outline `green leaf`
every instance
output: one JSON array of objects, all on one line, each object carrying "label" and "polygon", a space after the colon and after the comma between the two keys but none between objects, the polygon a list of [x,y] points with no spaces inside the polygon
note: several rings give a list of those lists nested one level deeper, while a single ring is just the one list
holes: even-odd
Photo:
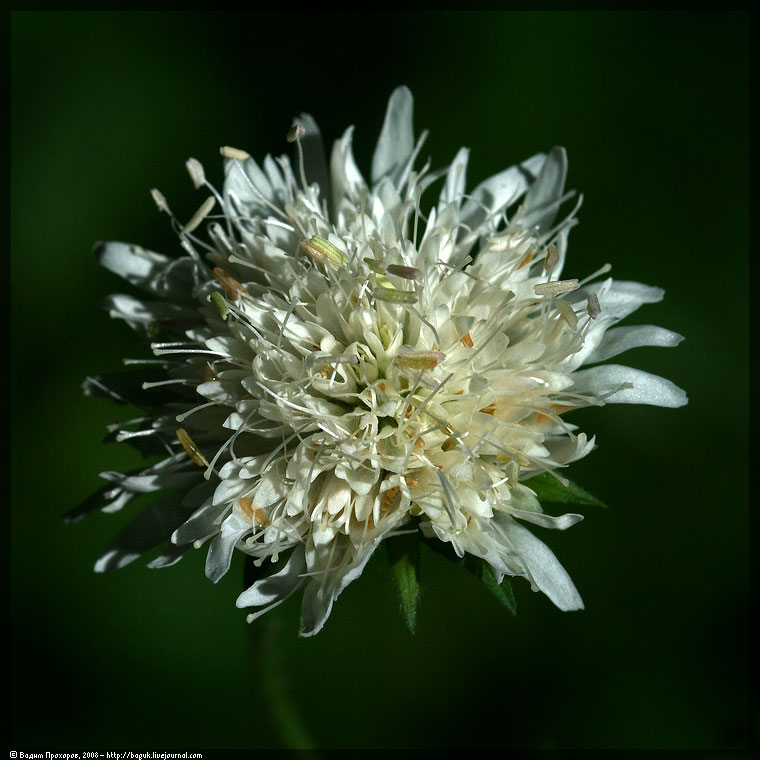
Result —
[{"label": "green leaf", "polygon": [[542,473],[523,482],[522,484],[533,490],[541,503],[574,504],[592,506],[607,507],[603,502],[580,486],[569,480],[566,487],[555,477],[548,473]]},{"label": "green leaf", "polygon": [[485,560],[467,554],[464,560],[464,567],[478,577],[488,589],[513,615],[516,615],[516,602],[510,581],[506,576],[499,585],[491,567]]},{"label": "green leaf", "polygon": [[414,634],[416,630],[417,610],[420,598],[419,573],[419,535],[410,533],[389,538],[384,542],[388,553],[393,578],[399,594],[401,614],[410,632]]}]

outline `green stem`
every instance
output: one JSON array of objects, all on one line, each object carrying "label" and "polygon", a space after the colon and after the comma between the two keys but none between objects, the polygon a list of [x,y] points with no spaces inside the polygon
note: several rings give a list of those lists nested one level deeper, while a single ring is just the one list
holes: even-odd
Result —
[{"label": "green stem", "polygon": [[[315,745],[304,725],[294,704],[283,673],[283,661],[279,643],[282,633],[282,622],[274,615],[269,613],[250,625],[252,649],[253,668],[263,698],[266,703],[272,719],[287,749],[315,750]],[[318,756],[312,752],[313,757]]]}]

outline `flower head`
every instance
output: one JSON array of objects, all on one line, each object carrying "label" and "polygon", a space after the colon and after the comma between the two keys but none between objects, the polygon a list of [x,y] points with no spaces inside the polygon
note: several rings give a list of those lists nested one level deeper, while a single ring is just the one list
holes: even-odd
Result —
[{"label": "flower head", "polygon": [[400,87],[391,96],[367,182],[353,161],[351,128],[334,144],[328,167],[315,120],[302,114],[289,134],[298,160],[266,158],[261,166],[241,150],[226,148],[223,191],[214,190],[195,158],[186,163],[192,182],[208,196],[186,224],[176,218],[162,194],[152,191],[159,209],[169,215],[186,254],[176,259],[116,241],[97,247],[99,261],[149,296],[113,295],[106,302],[112,316],[123,319],[149,341],[155,357],[127,374],[87,379],[84,390],[142,408],[142,417],[113,427],[110,435],[161,459],[133,474],[102,473],[108,484],[72,516],[97,508],[116,512],[142,491],[168,491],[138,515],[95,564],[98,571],[121,567],[155,546],[162,547],[150,567],[173,565],[189,547],[208,543],[206,574],[215,582],[227,572],[236,549],[266,573],[236,600],[251,621],[302,588],[305,635],[319,632],[340,592],[359,575],[381,541],[411,531],[487,562],[499,583],[505,576],[523,576],[563,611],[582,608],[581,597],[557,558],[525,525],[564,530],[582,519],[579,514],[545,514],[529,479],[546,472],[562,483],[561,469],[590,452],[595,443],[564,418],[576,408],[615,402],[681,406],[686,394],[664,378],[604,361],[634,346],[676,346],[681,336],[654,326],[614,327],[640,305],[661,300],[663,291],[642,284],[598,278],[608,267],[581,281],[563,277],[568,238],[579,202],[568,216],[557,213],[574,194],[565,192],[566,154],[560,147],[532,157],[466,192],[467,149],[461,149],[447,169],[415,168],[425,135],[414,141],[411,92]]}]

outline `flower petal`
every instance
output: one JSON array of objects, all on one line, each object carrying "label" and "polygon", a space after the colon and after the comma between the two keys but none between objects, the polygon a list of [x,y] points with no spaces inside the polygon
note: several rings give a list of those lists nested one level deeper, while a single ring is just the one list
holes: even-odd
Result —
[{"label": "flower petal", "polygon": [[237,597],[236,604],[237,608],[254,607],[264,607],[248,617],[250,622],[287,599],[293,593],[304,584],[305,578],[301,576],[305,568],[305,555],[303,546],[299,546],[294,549],[283,568],[277,572],[256,582]]},{"label": "flower petal", "polygon": [[530,532],[513,520],[504,521],[500,525],[517,553],[522,563],[538,590],[542,591],[560,609],[564,611],[583,609],[584,605],[580,596],[570,577],[551,550]]},{"label": "flower petal", "polygon": [[327,165],[324,145],[320,131],[316,122],[310,114],[302,113],[297,121],[305,128],[305,133],[300,139],[303,152],[304,168],[307,182],[316,183],[319,187],[321,196],[325,198],[329,197],[329,174]]},{"label": "flower petal", "polygon": [[514,517],[539,526],[563,531],[584,519],[582,515],[573,513],[568,513],[558,516],[554,516],[539,512],[521,510],[509,507],[504,508]]},{"label": "flower petal", "polygon": [[148,563],[147,567],[151,569],[158,569],[172,566],[180,561],[191,547],[188,545],[178,546],[170,542],[165,542],[161,548],[159,556]]},{"label": "flower petal", "polygon": [[123,278],[131,284],[152,295],[189,305],[195,303],[192,293],[193,281],[193,273],[198,265],[190,258],[172,259],[166,256],[143,248],[139,246],[116,241],[96,244],[94,253],[99,263],[107,269]]},{"label": "flower petal", "polygon": [[394,90],[389,100],[381,132],[372,158],[371,175],[372,183],[376,184],[387,175],[396,183],[414,149],[413,116],[413,98],[410,90],[403,86]]},{"label": "flower petal", "polygon": [[608,330],[595,350],[586,358],[585,363],[589,364],[604,361],[633,348],[649,346],[668,347],[675,347],[683,340],[683,336],[675,332],[660,327],[649,325],[637,325],[633,326],[618,327]]},{"label": "flower petal", "polygon": [[440,195],[439,202],[439,209],[448,204],[453,203],[457,204],[460,202],[466,186],[466,172],[470,151],[466,148],[462,148],[457,153],[448,170],[445,183]]},{"label": "flower petal", "polygon": [[509,168],[487,179],[475,188],[470,194],[470,198],[462,207],[460,217],[464,224],[473,229],[479,227],[485,220],[489,214],[494,214],[506,209],[524,195],[530,185],[536,178],[546,160],[546,155],[542,153],[533,156],[520,164]]},{"label": "flower petal", "polygon": [[218,582],[229,570],[234,549],[238,541],[248,532],[252,530],[252,524],[233,511],[223,522],[221,526],[221,531],[210,543],[205,566],[206,576],[214,583]]},{"label": "flower petal", "polygon": [[524,203],[525,207],[524,216],[520,221],[527,228],[537,226],[541,232],[549,229],[557,214],[559,207],[559,200],[563,194],[567,173],[567,158],[565,149],[561,147],[554,147],[546,159],[537,178],[528,191]]},{"label": "flower petal", "polygon": [[[604,365],[580,371],[573,374],[574,381],[573,392],[593,395],[609,403],[651,404],[650,405],[675,408],[688,404],[688,399],[685,392],[669,380],[640,370],[619,365]],[[624,384],[632,384],[633,387],[614,389]]]},{"label": "flower petal", "polygon": [[330,171],[334,208],[337,215],[345,197],[351,199],[358,200],[362,190],[366,185],[365,181],[358,168],[353,157],[352,146],[353,127],[349,127],[344,134],[342,138],[334,143],[331,156]]},{"label": "flower petal", "polygon": [[95,563],[94,571],[100,573],[122,568],[159,544],[167,540],[178,525],[184,520],[187,510],[181,503],[182,494],[177,492],[169,495],[152,503],[136,516],[117,536]]}]

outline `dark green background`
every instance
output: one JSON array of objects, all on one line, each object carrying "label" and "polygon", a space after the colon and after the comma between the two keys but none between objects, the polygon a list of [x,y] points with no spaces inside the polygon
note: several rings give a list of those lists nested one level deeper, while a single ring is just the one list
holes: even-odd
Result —
[{"label": "dark green background", "polygon": [[579,226],[571,235],[567,276],[583,277],[609,260],[615,277],[660,285],[668,292],[663,304],[643,307],[629,322],[660,324],[687,336],[677,350],[637,349],[624,362],[664,375],[688,390],[690,405],[678,410],[618,405],[577,417],[600,445],[569,474],[609,503],[610,510],[588,509],[583,524],[547,538],[585,597],[586,612],[565,615],[517,581],[518,616],[513,618],[472,578],[435,556],[423,555],[424,592],[416,638],[402,624],[382,556],[340,598],[325,629],[313,640],[298,640],[296,599],[274,612],[288,688],[319,746],[742,747],[755,720],[748,706],[747,325],[748,118],[748,15],[537,13],[533,14],[64,14],[12,15],[12,505],[13,748],[186,748],[276,746],[279,741],[256,687],[249,628],[233,602],[242,585],[240,563],[216,588],[202,576],[203,551],[164,571],[149,571],[139,563],[106,577],[90,572],[96,556],[129,515],[99,515],[65,528],[59,517],[98,486],[98,471],[135,466],[131,452],[100,444],[105,424],[130,412],[79,394],[84,375],[120,369],[120,357],[147,355],[128,329],[96,309],[104,295],[129,287],[98,267],[90,253],[95,240],[119,239],[177,253],[180,247],[147,192],[159,186],[183,219],[200,204],[182,165],[191,154],[203,162],[212,181],[221,184],[220,144],[242,147],[257,157],[286,151],[285,132],[302,109],[315,115],[329,141],[355,123],[357,160],[366,171],[389,93],[402,82],[414,90],[416,130],[432,129],[424,152],[440,167],[464,144],[472,148],[469,186],[536,151],[565,144],[570,158],[569,184],[586,195]]}]

